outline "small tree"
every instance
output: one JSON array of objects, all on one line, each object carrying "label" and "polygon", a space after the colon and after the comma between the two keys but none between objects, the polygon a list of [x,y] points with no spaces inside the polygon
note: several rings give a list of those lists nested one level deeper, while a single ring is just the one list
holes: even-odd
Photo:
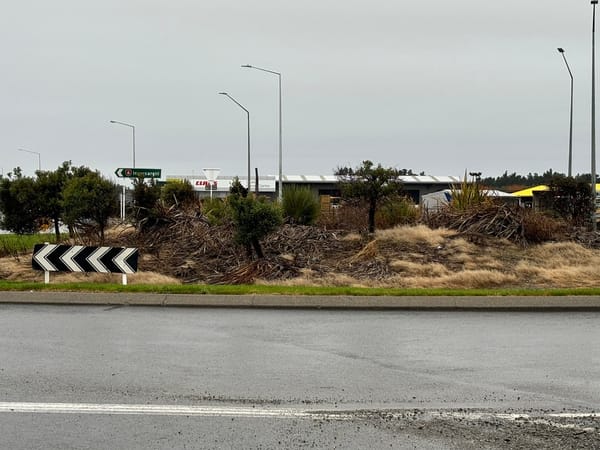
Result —
[{"label": "small tree", "polygon": [[110,181],[104,178],[97,172],[90,172],[84,176],[71,178],[66,184],[63,193],[64,220],[70,226],[74,228],[78,226],[80,227],[90,223],[94,225],[99,234],[100,242],[104,242],[104,233],[110,217],[114,215],[118,210],[117,204],[118,190],[117,186]]},{"label": "small tree", "polygon": [[196,196],[192,184],[187,180],[169,180],[161,187],[161,200],[167,205],[177,205],[186,206],[193,205],[196,201]]},{"label": "small tree", "polygon": [[54,225],[54,229],[57,243],[60,239],[60,222],[63,215],[62,194],[67,181],[74,176],[72,170],[70,161],[66,161],[54,171],[37,171],[36,190],[41,214],[52,220]]},{"label": "small tree", "polygon": [[253,248],[258,258],[263,258],[264,255],[259,241],[282,225],[282,215],[280,207],[278,205],[268,201],[265,198],[257,199],[252,196],[242,196],[246,191],[236,178],[230,190],[231,194],[228,199],[232,214],[232,219],[235,229],[235,241],[245,246],[249,257],[252,257],[252,250]]},{"label": "small tree", "polygon": [[347,167],[338,168],[334,173],[338,178],[341,191],[343,197],[349,199],[357,199],[366,201],[368,208],[368,225],[370,234],[375,232],[375,217],[378,206],[385,200],[391,197],[402,193],[402,183],[399,179],[400,171],[393,168],[384,168],[379,163],[376,167],[370,160],[364,160],[362,165],[354,169]]},{"label": "small tree", "polygon": [[140,227],[147,226],[151,226],[157,224],[157,213],[156,209],[157,203],[160,197],[161,188],[156,183],[155,179],[150,179],[147,181],[141,177],[133,180],[133,198],[132,219],[133,223]]},{"label": "small tree", "polygon": [[580,226],[590,219],[592,208],[592,196],[589,182],[576,181],[573,177],[557,176],[549,184],[550,190],[552,209],[562,218],[570,222],[575,226]]},{"label": "small tree", "polygon": [[310,225],[315,222],[319,214],[320,208],[320,204],[318,200],[308,188],[293,187],[284,189],[282,206],[285,218],[295,224],[304,225]]},{"label": "small tree", "polygon": [[20,168],[16,168],[13,173],[9,173],[7,177],[0,177],[0,210],[2,213],[2,227],[18,234],[28,234],[37,231],[39,227],[40,212],[35,179],[28,177],[23,177]]}]

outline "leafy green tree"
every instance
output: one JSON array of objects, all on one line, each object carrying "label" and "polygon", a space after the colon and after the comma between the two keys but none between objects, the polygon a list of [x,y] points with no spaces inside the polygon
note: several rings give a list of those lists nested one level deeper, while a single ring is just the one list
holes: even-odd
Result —
[{"label": "leafy green tree", "polygon": [[102,177],[98,171],[90,172],[83,176],[70,178],[64,187],[63,194],[64,221],[70,226],[75,228],[91,224],[95,227],[99,235],[100,242],[104,242],[104,233],[110,217],[114,215],[118,210],[118,187],[112,182]]},{"label": "leafy green tree", "polygon": [[157,203],[160,199],[161,189],[154,179],[144,180],[146,179],[140,177],[133,180],[133,220],[136,225],[143,227],[156,225],[158,219],[157,216]]},{"label": "leafy green tree", "polygon": [[2,213],[2,227],[7,230],[20,234],[28,234],[37,231],[39,227],[40,212],[35,179],[22,176],[21,168],[17,168],[6,177],[0,177],[0,210]]},{"label": "leafy green tree", "polygon": [[342,197],[348,199],[354,199],[366,201],[368,208],[368,223],[370,233],[375,232],[375,217],[377,209],[381,203],[391,197],[402,194],[403,188],[402,182],[399,179],[400,171],[393,168],[385,168],[379,163],[376,167],[370,160],[364,160],[361,165],[355,169],[348,167],[341,167],[336,170],[335,174],[338,178]]},{"label": "leafy green tree", "polygon": [[308,188],[304,187],[297,187],[293,187],[284,189],[282,206],[285,217],[294,224],[305,225],[310,225],[315,222],[319,214],[320,208],[320,204],[318,200]]},{"label": "leafy green tree", "polygon": [[[62,196],[64,187],[67,181],[75,175],[70,161],[66,161],[54,171],[37,171],[36,189],[40,212],[44,216],[52,220],[57,243],[60,239],[60,224],[63,213]],[[80,177],[83,173],[83,168],[74,169]]]},{"label": "leafy green tree", "polygon": [[263,198],[257,199],[251,196],[243,196],[244,190],[247,195],[247,191],[242,187],[238,180],[234,180],[228,199],[232,215],[232,219],[235,229],[235,242],[245,246],[249,256],[252,257],[252,250],[253,248],[258,258],[263,258],[264,255],[259,241],[278,228],[283,222],[281,210],[279,206]]},{"label": "leafy green tree", "polygon": [[196,201],[196,196],[192,184],[187,180],[169,180],[162,187],[160,196],[162,201],[167,205],[175,205],[188,206],[193,205]]}]

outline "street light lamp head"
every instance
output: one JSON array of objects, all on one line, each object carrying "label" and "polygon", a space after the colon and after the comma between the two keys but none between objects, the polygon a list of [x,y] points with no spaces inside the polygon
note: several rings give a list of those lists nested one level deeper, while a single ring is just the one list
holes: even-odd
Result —
[{"label": "street light lamp head", "polygon": [[242,68],[253,68],[253,66],[248,64],[244,64],[246,65],[241,65]]},{"label": "street light lamp head", "polygon": [[564,49],[562,48],[557,48],[558,52],[563,53],[564,53]]},{"label": "street light lamp head", "polygon": [[598,0],[591,0],[591,4],[593,5],[598,4]]},{"label": "street light lamp head", "polygon": [[226,92],[220,92],[217,94],[222,95],[228,95],[228,93]]}]

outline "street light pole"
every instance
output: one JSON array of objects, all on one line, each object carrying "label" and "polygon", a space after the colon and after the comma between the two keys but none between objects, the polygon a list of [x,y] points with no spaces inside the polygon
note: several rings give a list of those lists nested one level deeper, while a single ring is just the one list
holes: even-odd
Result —
[{"label": "street light pole", "polygon": [[564,48],[557,48],[558,51],[562,56],[568,70],[570,78],[570,115],[569,138],[569,142],[568,165],[568,176],[571,177],[572,175],[572,146],[573,124],[573,95],[574,79],[569,65],[566,58]]},{"label": "street light pole", "polygon": [[591,116],[591,175],[592,207],[592,229],[594,232],[597,230],[596,215],[596,149],[595,122],[595,15],[596,5],[598,4],[598,0],[590,0],[593,7],[592,39],[592,83]]},{"label": "street light pole", "polygon": [[251,182],[250,175],[251,171],[250,152],[250,115],[248,110],[236,100],[232,97],[226,92],[219,92],[220,95],[224,95],[230,99],[242,109],[246,112],[247,116],[247,188],[249,193],[251,190]]},{"label": "street light pole", "polygon": [[41,171],[41,155],[39,152],[27,150],[28,149],[19,148],[18,151],[27,152],[27,153],[36,154],[38,157],[38,171]]},{"label": "street light pole", "polygon": [[133,159],[132,163],[133,163],[132,167],[134,168],[136,167],[135,156],[135,126],[131,124],[123,122],[112,120],[109,123],[118,124],[132,128],[132,153]]},{"label": "street light pole", "polygon": [[279,98],[279,142],[278,165],[278,199],[281,203],[282,199],[282,77],[281,73],[271,70],[250,65],[247,64],[240,67],[254,69],[273,74],[278,76]]}]

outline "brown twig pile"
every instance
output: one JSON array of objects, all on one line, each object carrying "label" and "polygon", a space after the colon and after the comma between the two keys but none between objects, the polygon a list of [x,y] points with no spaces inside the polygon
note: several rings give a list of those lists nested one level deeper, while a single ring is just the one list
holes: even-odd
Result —
[{"label": "brown twig pile", "polygon": [[522,209],[502,204],[482,204],[475,208],[462,211],[446,208],[428,217],[428,226],[436,228],[443,227],[456,230],[466,235],[487,235],[510,240],[514,242],[524,242],[523,214]]},{"label": "brown twig pile", "polygon": [[175,209],[168,211],[161,221],[161,225],[138,230],[132,235],[118,237],[113,239],[113,244],[139,247],[142,257],[139,264],[140,270],[153,270],[178,278],[187,283],[247,284],[252,283],[257,279],[286,279],[297,276],[301,269],[308,268],[317,272],[324,272],[324,262],[330,258],[336,258],[343,252],[348,252],[348,245],[341,240],[336,232],[324,230],[318,227],[285,225],[264,239],[262,243],[265,256],[262,260],[254,261],[246,248],[234,243],[234,230],[232,224],[212,225],[196,210],[183,211]]}]

